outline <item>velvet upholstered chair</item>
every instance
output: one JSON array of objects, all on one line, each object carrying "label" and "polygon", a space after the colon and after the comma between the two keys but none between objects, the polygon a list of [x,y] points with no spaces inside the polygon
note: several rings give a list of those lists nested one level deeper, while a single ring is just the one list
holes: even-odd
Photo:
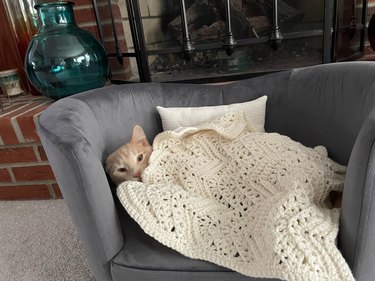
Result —
[{"label": "velvet upholstered chair", "polygon": [[308,146],[325,145],[330,157],[342,164],[348,165],[341,212],[338,246],[358,281],[375,281],[375,179],[375,63],[367,62],[329,64],[295,69],[218,86],[177,84],[145,83],[110,86],[65,98],[54,103],[39,117],[39,132],[48,157],[87,254],[89,262],[97,280],[136,281],[239,280],[253,281],[266,279],[251,278],[207,262],[188,258],[162,245],[144,233],[140,228],[126,213],[116,198],[114,187],[107,178],[103,165],[108,155],[130,139],[133,126],[138,123],[144,128],[149,140],[162,131],[161,120],[155,108],[159,105],[167,107],[217,105],[248,101],[264,95],[268,96],[265,127],[266,131],[284,134]]}]

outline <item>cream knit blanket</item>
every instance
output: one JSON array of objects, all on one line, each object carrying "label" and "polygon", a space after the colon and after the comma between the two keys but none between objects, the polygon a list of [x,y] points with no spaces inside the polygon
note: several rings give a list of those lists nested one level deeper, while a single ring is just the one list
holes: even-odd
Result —
[{"label": "cream knit blanket", "polygon": [[342,190],[345,168],[329,159],[324,147],[312,149],[279,134],[254,132],[251,123],[247,121],[242,112],[228,114],[202,126],[163,132],[155,138],[149,167],[143,172],[143,182],[125,182],[118,187],[117,193],[121,202],[131,216],[137,221],[144,231],[160,242],[189,257],[209,261],[249,276],[303,281],[316,280],[339,281],[354,280],[351,271],[335,245],[338,228],[339,209],[330,209],[325,199],[331,190]]}]

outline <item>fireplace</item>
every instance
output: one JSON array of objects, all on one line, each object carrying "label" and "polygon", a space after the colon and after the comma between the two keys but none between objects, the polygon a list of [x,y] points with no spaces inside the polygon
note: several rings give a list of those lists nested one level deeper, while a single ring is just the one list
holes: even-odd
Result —
[{"label": "fireplace", "polygon": [[118,0],[128,51],[124,53],[110,54],[110,56],[127,57],[132,67],[132,81],[193,82],[212,82],[239,79],[286,69],[345,60],[361,53],[363,48],[367,0],[345,0],[341,1],[323,0],[306,1],[302,0],[130,0]]}]

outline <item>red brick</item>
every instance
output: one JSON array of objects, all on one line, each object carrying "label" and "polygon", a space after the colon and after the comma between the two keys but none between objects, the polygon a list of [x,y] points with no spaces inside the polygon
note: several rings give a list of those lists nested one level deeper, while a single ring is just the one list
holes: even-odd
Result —
[{"label": "red brick", "polygon": [[112,73],[112,78],[114,79],[125,80],[129,80],[132,76],[131,66],[130,65],[129,60],[128,58],[124,58],[123,63],[123,65],[120,65],[116,58],[110,58],[109,61]]},{"label": "red brick", "polygon": [[[33,121],[33,117],[39,109],[45,102],[51,103],[51,99],[45,97],[39,96],[26,95],[12,98],[12,105],[6,104],[4,111],[0,112],[0,135],[5,145],[19,144],[19,141],[24,141],[24,137],[31,141],[39,141],[38,137],[35,133],[35,126],[32,121]],[[19,126],[18,118],[25,119],[23,118],[29,119],[25,125],[20,125],[25,127],[25,131],[19,139],[17,138],[17,134],[15,133],[12,120],[16,122],[15,118],[17,118],[17,123]],[[29,113],[25,111],[30,110]],[[39,107],[36,110],[35,107]],[[25,132],[26,136],[23,136]]]},{"label": "red brick", "polygon": [[21,185],[17,186],[0,186],[0,200],[18,200],[43,199],[51,199],[51,196],[49,192],[48,187],[47,185]]},{"label": "red brick", "polygon": [[[8,106],[4,105],[4,110],[0,112],[0,118],[6,114],[7,114],[12,111],[20,107],[21,106],[26,104],[26,102],[19,104],[13,104]],[[7,102],[7,100],[3,99],[3,103]]]},{"label": "red brick", "polygon": [[[4,143],[4,144],[8,145],[17,144],[19,143],[17,137],[11,124],[9,119],[0,119],[0,135]],[[0,153],[0,163],[2,162],[1,151]]]},{"label": "red brick", "polygon": [[[112,4],[112,8],[113,18],[116,19],[121,19],[121,14],[120,9],[118,5],[119,4]],[[102,17],[105,19],[110,19],[110,11],[108,7],[102,7],[98,9],[101,16]]]},{"label": "red brick", "polygon": [[109,58],[109,62],[112,71],[125,70],[129,72],[131,71],[130,62],[129,58],[125,57],[123,59],[123,64],[121,65],[118,61],[116,57],[111,57]]},{"label": "red brick", "polygon": [[81,28],[89,32],[98,40],[99,40],[99,32],[96,24],[91,25],[93,26],[89,26],[81,27]]},{"label": "red brick", "polygon": [[[104,41],[104,46],[108,54],[109,53],[114,53],[115,51],[115,42],[113,41],[105,42]],[[120,50],[123,52],[127,50],[127,47],[125,39],[119,39],[118,43],[119,43]]]},{"label": "red brick", "polygon": [[[110,23],[104,23],[106,24],[102,24],[102,28],[103,36],[112,38],[113,37],[113,33],[112,24]],[[96,23],[92,22],[94,23],[90,26],[85,26],[81,28],[87,31],[88,31],[96,37],[100,36],[99,35],[98,27],[97,27]],[[116,32],[117,36],[124,36],[124,32],[123,27],[121,22],[116,22],[115,24]]]},{"label": "red brick", "polygon": [[55,193],[56,197],[56,199],[63,199],[63,196],[59,187],[58,184],[52,184],[52,187]]},{"label": "red brick", "polygon": [[131,72],[125,72],[123,73],[112,73],[112,79],[125,81],[129,81],[133,76]]},{"label": "red brick", "polygon": [[36,142],[40,142],[40,139],[37,133],[36,127],[32,117],[28,116],[24,117],[21,117],[17,118],[17,121],[25,141],[25,143]]},{"label": "red brick", "polygon": [[15,177],[16,181],[30,181],[49,180],[54,180],[55,178],[52,171],[51,167],[48,165],[38,165],[40,166],[19,167],[12,167],[12,170]]},{"label": "red brick", "polygon": [[[107,24],[103,24],[102,27],[103,33],[105,37],[109,37],[113,36],[113,32],[112,25],[111,23],[105,23]],[[124,34],[123,26],[121,22],[115,22],[115,28],[117,36],[123,36]]]},{"label": "red brick", "polygon": [[0,182],[11,182],[11,178],[7,169],[0,169]]},{"label": "red brick", "polygon": [[32,147],[18,147],[16,148],[0,148],[0,164],[16,163],[33,162],[37,161],[37,160],[36,156]]},{"label": "red brick", "polygon": [[96,19],[95,16],[94,10],[91,8],[87,8],[85,9],[75,10],[74,12],[75,18],[78,24],[82,23],[91,22],[95,22]]},{"label": "red brick", "polygon": [[38,146],[38,151],[40,155],[41,161],[48,161],[48,159],[43,147],[42,146]]},{"label": "red brick", "polygon": [[26,111],[31,109],[40,104],[41,102],[37,100],[36,101],[30,100],[30,102],[26,105],[22,107],[20,105],[18,109],[13,111],[13,112],[1,116],[1,119],[11,119],[11,118],[21,114]]},{"label": "red brick", "polygon": [[31,110],[37,106],[40,105],[41,101],[31,101],[30,103],[23,107],[21,107],[14,111],[7,114],[1,116],[0,121],[0,135],[2,138],[4,142],[4,144],[18,144],[19,142],[16,134],[12,125],[11,120],[12,118],[16,118],[16,116],[21,115],[27,110]]},{"label": "red brick", "polygon": [[[74,12],[75,18],[78,24],[83,23],[91,22],[95,22],[96,21],[94,9],[91,7],[86,7],[88,8],[80,9],[75,9]],[[110,19],[110,11],[107,5],[103,7],[98,7],[99,13],[100,18],[101,20]],[[113,18],[116,19],[121,19],[121,15],[120,10],[117,4],[112,4],[112,8]]]},{"label": "red brick", "polygon": [[45,105],[40,106],[37,108],[17,117],[17,121],[20,129],[25,140],[25,142],[40,142],[39,136],[38,136],[33,117],[46,109],[50,106],[50,103]]},{"label": "red brick", "polygon": [[75,0],[74,2],[74,6],[72,7],[77,7],[81,5],[92,5],[92,0]]}]

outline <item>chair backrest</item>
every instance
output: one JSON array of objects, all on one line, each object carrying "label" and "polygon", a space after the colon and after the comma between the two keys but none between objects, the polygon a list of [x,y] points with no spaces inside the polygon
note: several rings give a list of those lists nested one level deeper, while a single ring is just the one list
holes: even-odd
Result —
[{"label": "chair backrest", "polygon": [[[160,118],[155,108],[158,105],[170,107],[220,105],[248,101],[263,95],[268,95],[266,121],[266,130],[279,132],[285,134],[302,143],[309,146],[324,145],[328,148],[331,158],[343,164],[347,164],[355,140],[364,121],[369,114],[375,103],[375,96],[372,92],[373,82],[375,78],[374,63],[370,62],[357,62],[353,63],[340,63],[321,65],[291,70],[245,80],[225,85],[197,85],[150,83],[112,86],[110,90],[106,89],[96,90],[96,97],[92,98],[91,93],[75,96],[88,104],[93,111],[101,127],[108,128],[104,135],[106,147],[103,157],[129,139],[133,124],[139,124],[143,126],[150,140],[162,130]],[[107,122],[111,122],[112,126],[106,126]],[[108,114],[111,109],[114,114]]]},{"label": "chair backrest", "polygon": [[229,85],[224,88],[225,98],[225,103],[238,102],[246,99],[245,94],[251,92],[256,92],[258,96],[266,94],[270,97],[267,102],[266,131],[282,133],[308,146],[325,145],[330,153],[330,157],[342,164],[347,165],[354,143],[362,125],[375,104],[375,63],[369,62],[353,63],[340,63],[321,65],[297,69],[256,78]]}]

